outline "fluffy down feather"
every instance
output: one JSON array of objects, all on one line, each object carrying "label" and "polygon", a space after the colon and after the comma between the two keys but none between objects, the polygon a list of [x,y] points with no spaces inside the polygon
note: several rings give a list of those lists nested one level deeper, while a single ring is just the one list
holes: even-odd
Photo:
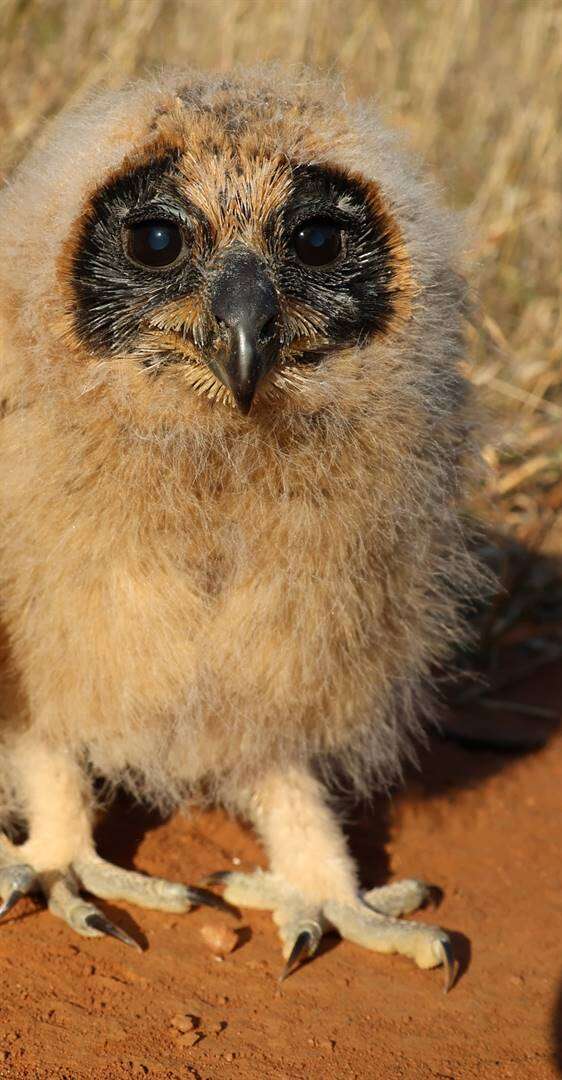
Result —
[{"label": "fluffy down feather", "polygon": [[[1,615],[5,638],[0,714],[2,817],[5,824],[22,808],[11,760],[23,733],[167,809],[190,797],[219,799],[235,808],[266,772],[304,767],[346,775],[359,792],[394,778],[432,706],[430,673],[449,656],[464,632],[459,612],[465,594],[478,587],[460,509],[475,458],[470,391],[459,370],[466,291],[459,270],[459,223],[371,106],[350,104],[336,86],[312,77],[262,69],[224,79],[179,72],[97,97],[57,121],[0,195],[1,295],[0,549]],[[227,239],[260,247],[251,217],[265,216],[271,192],[264,177],[271,160],[331,167],[366,183],[383,208],[394,264],[393,319],[382,329],[326,351],[320,363],[279,369],[245,418],[222,397],[195,393],[187,367],[174,363],[157,375],[125,349],[96,351],[77,332],[72,270],[92,199],[104,183],[173,148],[194,190]],[[240,143],[246,210],[229,149]]]}]

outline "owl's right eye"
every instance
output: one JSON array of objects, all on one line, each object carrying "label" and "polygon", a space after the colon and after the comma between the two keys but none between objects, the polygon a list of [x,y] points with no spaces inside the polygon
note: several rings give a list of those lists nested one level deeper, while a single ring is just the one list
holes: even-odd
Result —
[{"label": "owl's right eye", "polygon": [[178,261],[183,252],[184,246],[184,240],[180,227],[173,222],[166,220],[151,219],[127,226],[124,231],[124,243],[126,254],[134,262],[148,268],[157,269],[169,267]]}]

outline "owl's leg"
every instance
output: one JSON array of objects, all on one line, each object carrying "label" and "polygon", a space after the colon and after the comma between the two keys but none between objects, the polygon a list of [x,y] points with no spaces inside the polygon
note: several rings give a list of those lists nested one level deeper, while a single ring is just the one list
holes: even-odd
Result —
[{"label": "owl's leg", "polygon": [[252,874],[225,872],[214,875],[207,881],[225,884],[225,898],[232,904],[272,909],[280,933],[286,964],[283,979],[304,956],[313,954],[325,930],[335,928],[344,938],[381,953],[398,953],[410,957],[423,969],[444,964],[446,973],[445,990],[449,989],[454,978],[454,962],[449,938],[442,929],[415,922],[404,922],[395,916],[410,913],[427,901],[431,891],[422,881],[406,880],[364,893],[359,890],[355,868],[336,818],[327,805],[321,785],[308,772],[293,769],[270,775],[248,801],[250,814],[263,839],[270,858],[270,872],[257,871]]},{"label": "owl's leg", "polygon": [[45,895],[50,910],[83,936],[94,937],[108,934],[132,945],[137,944],[108,920],[94,904],[83,899],[80,893],[81,887],[101,899],[129,901],[144,907],[179,913],[187,912],[193,905],[226,906],[220,898],[203,890],[118,868],[98,856],[93,845],[91,798],[80,766],[64,751],[38,744],[26,738],[20,741],[13,761],[21,802],[27,818],[30,839],[16,848],[4,836],[0,845],[0,917],[13,907],[21,896],[32,891],[40,891]]}]

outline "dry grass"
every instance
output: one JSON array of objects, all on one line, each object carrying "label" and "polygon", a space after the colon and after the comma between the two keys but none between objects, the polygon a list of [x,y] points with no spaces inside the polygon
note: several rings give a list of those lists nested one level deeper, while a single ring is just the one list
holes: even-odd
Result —
[{"label": "dry grass", "polygon": [[528,552],[561,551],[562,463],[562,322],[560,301],[562,213],[562,142],[559,134],[562,109],[562,3],[553,0],[170,0],[0,0],[0,169],[6,173],[19,160],[45,118],[97,85],[120,83],[123,78],[168,63],[227,69],[234,63],[273,59],[314,64],[341,73],[351,95],[375,95],[393,121],[404,127],[460,207],[470,209],[480,311],[470,332],[468,369],[474,381],[485,387],[496,415],[502,420],[500,445],[486,449],[491,474],[480,505],[486,518],[524,547],[502,544],[498,570],[509,590],[499,595],[485,626],[488,669],[497,663],[498,649],[515,641],[545,657],[562,646],[562,597],[552,592],[555,569],[528,556]]}]

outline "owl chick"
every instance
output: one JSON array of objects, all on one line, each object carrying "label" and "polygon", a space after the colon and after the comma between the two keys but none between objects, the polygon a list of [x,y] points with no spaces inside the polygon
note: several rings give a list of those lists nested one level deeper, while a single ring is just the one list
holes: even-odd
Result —
[{"label": "owl chick", "polygon": [[[64,116],[0,195],[2,363],[1,368],[0,592],[4,647],[0,723],[0,892],[4,914],[26,891],[41,890],[51,911],[82,935],[128,937],[80,893],[181,913],[194,904],[224,902],[215,893],[121,869],[100,858],[91,839],[96,789],[121,785],[167,810],[195,799],[217,801],[254,823],[268,853],[270,870],[213,875],[230,903],[273,909],[289,972],[329,928],[377,952],[405,954],[425,969],[444,963],[449,986],[454,964],[449,938],[440,928],[399,919],[425,902],[429,889],[413,878],[364,893],[324,783],[330,775],[345,776],[358,793],[394,778],[429,712],[431,673],[463,632],[458,602],[476,571],[467,554],[459,509],[472,456],[470,402],[458,365],[465,291],[457,270],[457,225],[371,108],[350,104],[332,84],[270,68],[221,78],[176,72],[95,98],[80,110]],[[18,821],[28,832],[23,845],[9,839]]]}]

